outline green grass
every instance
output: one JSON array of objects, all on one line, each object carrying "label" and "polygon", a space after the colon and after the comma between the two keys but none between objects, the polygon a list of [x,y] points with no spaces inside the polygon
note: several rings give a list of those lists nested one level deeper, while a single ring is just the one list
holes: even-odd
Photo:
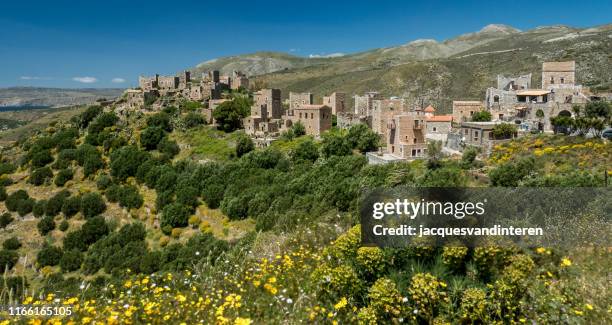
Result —
[{"label": "green grass", "polygon": [[207,159],[214,160],[228,160],[235,153],[235,144],[238,137],[243,131],[238,131],[230,133],[226,133],[211,126],[205,126],[198,128],[182,132],[175,132],[172,136],[179,144],[186,147],[179,155],[177,159],[191,158],[195,160]]}]

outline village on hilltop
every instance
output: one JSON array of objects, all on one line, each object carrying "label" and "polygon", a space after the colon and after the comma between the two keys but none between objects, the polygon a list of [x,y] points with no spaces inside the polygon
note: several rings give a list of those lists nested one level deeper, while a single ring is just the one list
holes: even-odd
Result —
[{"label": "village on hilltop", "polygon": [[538,88],[532,84],[532,73],[516,76],[497,75],[497,86],[486,89],[486,95],[483,101],[452,100],[452,114],[438,114],[438,110],[431,105],[412,106],[406,99],[395,97],[385,98],[375,91],[353,96],[351,102],[347,93],[335,92],[323,97],[321,103],[315,103],[313,93],[289,92],[288,98],[283,101],[280,89],[255,89],[245,74],[235,71],[230,75],[222,75],[217,70],[204,73],[195,80],[187,70],[177,76],[167,76],[139,77],[139,88],[127,90],[117,106],[118,113],[140,110],[146,113],[159,110],[183,100],[195,101],[201,104],[201,113],[209,124],[216,124],[212,113],[222,103],[229,100],[224,94],[228,92],[252,90],[253,104],[250,109],[250,115],[242,119],[242,126],[258,147],[266,147],[298,123],[302,125],[306,134],[318,138],[333,127],[345,129],[357,124],[365,124],[380,136],[380,150],[367,153],[369,163],[386,163],[396,161],[426,158],[428,141],[441,141],[444,149],[449,152],[460,152],[469,146],[478,147],[483,155],[489,154],[495,145],[530,132],[553,132],[558,127],[551,124],[551,117],[574,115],[573,105],[582,105],[601,98],[592,94],[588,88],[576,84],[576,65],[574,61],[561,62],[544,62],[542,66],[542,85]]}]

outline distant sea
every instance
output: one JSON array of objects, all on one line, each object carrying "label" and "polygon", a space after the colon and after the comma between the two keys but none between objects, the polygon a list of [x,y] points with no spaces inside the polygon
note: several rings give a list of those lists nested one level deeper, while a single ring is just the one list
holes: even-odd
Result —
[{"label": "distant sea", "polygon": [[43,109],[47,109],[52,107],[50,106],[41,106],[27,105],[23,105],[21,106],[0,106],[0,112],[17,111],[28,110]]}]

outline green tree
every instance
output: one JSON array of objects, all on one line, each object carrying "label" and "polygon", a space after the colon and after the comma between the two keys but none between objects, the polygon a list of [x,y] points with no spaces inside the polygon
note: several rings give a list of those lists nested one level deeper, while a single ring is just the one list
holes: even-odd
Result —
[{"label": "green tree", "polygon": [[6,250],[15,250],[19,249],[22,245],[18,238],[14,236],[12,236],[4,241],[3,244],[3,248]]},{"label": "green tree", "polygon": [[3,229],[11,223],[14,219],[11,214],[10,212],[6,212],[0,215],[0,229]]},{"label": "green tree", "polygon": [[301,136],[306,135],[306,130],[304,125],[299,121],[298,121],[292,125],[291,128],[292,131],[294,136],[296,137],[300,137]]},{"label": "green tree", "polygon": [[55,185],[60,187],[65,185],[68,181],[73,179],[73,173],[72,169],[68,168],[59,171],[54,180]]},{"label": "green tree", "polygon": [[506,123],[503,123],[495,125],[492,131],[493,137],[496,139],[505,139],[512,138],[516,132],[517,130],[516,126],[512,124]]},{"label": "green tree", "polygon": [[236,156],[239,158],[251,151],[254,150],[255,146],[252,140],[249,136],[245,134],[241,134],[238,138],[236,142],[236,150],[235,148]]},{"label": "green tree", "polygon": [[6,269],[11,270],[16,264],[18,260],[18,255],[15,251],[9,250],[0,250],[0,269],[4,270]]},{"label": "green tree", "polygon": [[442,145],[443,147],[442,141],[439,141],[435,140],[433,141],[429,141],[427,144],[427,154],[428,156],[427,165],[429,169],[433,169],[437,168],[441,166],[441,162],[440,161],[442,157]]},{"label": "green tree", "polygon": [[186,227],[188,224],[188,218],[190,214],[190,209],[186,206],[182,204],[178,203],[171,203],[163,208],[162,212],[161,225],[162,229],[168,234],[168,228],[172,229],[173,228],[182,227]]},{"label": "green tree", "polygon": [[29,183],[38,186],[42,185],[46,183],[51,179],[53,178],[53,174],[52,170],[48,167],[44,167],[36,169],[32,172],[28,180]]},{"label": "green tree", "polygon": [[39,267],[52,266],[58,265],[62,257],[63,253],[62,249],[55,246],[47,245],[38,252],[37,257],[37,263]]},{"label": "green tree", "polygon": [[106,210],[106,205],[102,197],[99,193],[91,192],[93,193],[88,193],[83,195],[81,199],[81,212],[85,218],[91,218],[102,213]]},{"label": "green tree", "polygon": [[140,144],[147,150],[152,150],[156,149],[161,140],[166,136],[164,130],[159,127],[148,127],[141,133],[140,138]]},{"label": "green tree", "polygon": [[194,128],[201,125],[205,124],[205,120],[203,116],[201,114],[194,112],[188,112],[183,119],[184,124],[186,128]]},{"label": "green tree", "polygon": [[238,102],[234,100],[229,100],[231,101],[226,101],[217,106],[213,112],[213,116],[217,124],[219,129],[227,132],[231,132],[239,128],[242,123],[242,119],[246,116],[246,112],[242,106]]},{"label": "green tree", "polygon": [[46,216],[41,219],[37,225],[37,228],[39,232],[42,236],[44,236],[50,232],[55,229],[56,225],[55,224],[54,218],[51,216]]},{"label": "green tree", "polygon": [[70,272],[78,270],[80,268],[83,261],[83,254],[78,250],[69,250],[64,252],[59,262],[59,264],[63,272]]},{"label": "green tree", "polygon": [[328,132],[323,134],[322,138],[323,138],[321,145],[321,152],[324,157],[339,156],[344,156],[352,154],[350,143],[347,138],[343,133],[339,132]]},{"label": "green tree", "polygon": [[478,111],[480,112],[475,112],[472,116],[472,121],[477,122],[486,122],[491,121],[492,117],[491,113],[487,111]]},{"label": "green tree", "polygon": [[306,161],[315,162],[319,157],[319,147],[310,139],[299,143],[297,147],[291,152],[291,157],[295,162]]},{"label": "green tree", "polygon": [[360,123],[361,124],[354,125],[350,127],[348,133],[347,137],[352,147],[358,150],[363,153],[374,151],[378,148],[380,139],[379,135],[377,134],[371,129],[364,124]]},{"label": "green tree", "polygon": [[147,120],[147,126],[150,127],[158,127],[168,132],[172,132],[172,125],[170,119],[170,115],[166,112],[160,112],[150,116]]}]

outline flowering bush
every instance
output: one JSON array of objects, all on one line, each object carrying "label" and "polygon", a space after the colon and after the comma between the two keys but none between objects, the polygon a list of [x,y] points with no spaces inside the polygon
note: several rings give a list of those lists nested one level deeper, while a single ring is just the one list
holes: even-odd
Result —
[{"label": "flowering bush", "polygon": [[398,319],[402,312],[402,298],[394,282],[387,278],[379,278],[372,286],[369,290],[368,296],[370,304],[370,308],[374,311],[378,318],[383,319]]},{"label": "flowering bush", "polygon": [[416,306],[417,312],[420,318],[427,320],[433,320],[436,314],[439,304],[450,301],[449,300],[445,291],[447,284],[436,277],[428,273],[418,273],[413,276],[409,289],[409,294]]},{"label": "flowering bush", "polygon": [[382,274],[385,268],[385,257],[383,252],[380,248],[376,247],[360,247],[357,252],[357,257],[356,259],[358,264],[365,272],[367,276],[376,278]]}]

